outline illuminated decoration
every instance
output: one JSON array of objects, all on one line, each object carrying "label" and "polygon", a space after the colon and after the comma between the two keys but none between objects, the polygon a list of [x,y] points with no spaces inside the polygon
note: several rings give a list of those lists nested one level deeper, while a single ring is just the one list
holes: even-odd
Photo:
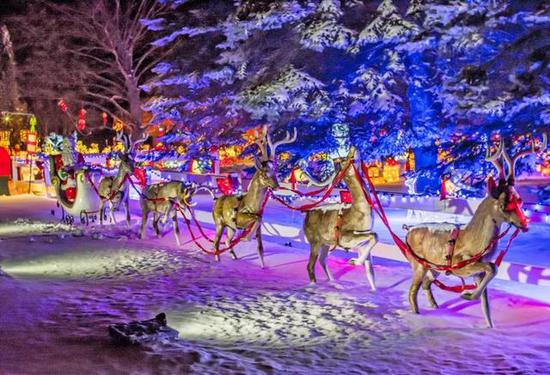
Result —
[{"label": "illuminated decoration", "polygon": [[27,137],[26,143],[27,151],[30,154],[36,154],[37,151],[38,135],[36,132],[28,132]]},{"label": "illuminated decoration", "polygon": [[405,171],[407,172],[411,172],[415,170],[415,156],[413,151],[412,150],[410,148],[406,154]]},{"label": "illuminated decoration", "polygon": [[119,132],[123,130],[124,126],[124,125],[123,121],[118,118],[115,118],[113,121],[113,130],[116,130],[114,131]]},{"label": "illuminated decoration", "polygon": [[97,143],[93,143],[89,146],[85,145],[81,140],[78,140],[76,144],[76,150],[78,153],[85,154],[96,154],[100,153],[99,145]]},{"label": "illuminated decoration", "polygon": [[367,166],[367,171],[369,178],[374,182],[372,183],[378,184],[383,182],[381,170],[382,170],[382,163],[378,161],[371,163]]},{"label": "illuminated decoration", "polygon": [[541,162],[536,164],[536,169],[537,171],[541,176],[548,177],[550,176],[550,150],[545,152],[544,152],[541,157]]},{"label": "illuminated decoration", "polygon": [[101,116],[102,116],[102,122],[104,127],[108,126],[107,125],[108,119],[107,113],[103,112]]},{"label": "illuminated decoration", "polygon": [[37,120],[35,116],[34,115],[29,118],[30,129],[26,137],[26,142],[27,152],[31,154],[35,154],[38,150],[37,146],[38,142],[38,134],[36,130]]},{"label": "illuminated decoration", "polygon": [[64,99],[60,99],[57,104],[59,109],[64,113],[67,113],[68,109],[68,107]]},{"label": "illuminated decoration", "polygon": [[244,164],[244,159],[239,157],[242,153],[244,149],[244,146],[235,145],[230,146],[223,146],[218,149],[219,154],[220,166],[225,167],[240,164]]},{"label": "illuminated decoration", "polygon": [[216,183],[219,190],[225,195],[229,195],[233,194],[234,191],[231,179],[228,175],[227,177],[216,178]]},{"label": "illuminated decoration", "polygon": [[213,165],[212,161],[206,158],[199,158],[197,159],[193,159],[190,164],[190,173],[195,174],[203,174],[208,172],[212,170]]},{"label": "illuminated decoration", "polygon": [[400,166],[398,162],[392,157],[389,157],[384,164],[382,175],[385,182],[388,183],[392,183],[399,182],[400,180]]},{"label": "illuminated decoration", "polygon": [[86,126],[85,116],[87,112],[86,111],[86,110],[82,108],[82,109],[79,110],[78,115],[77,129],[81,132],[85,130]]},{"label": "illuminated decoration", "polygon": [[3,131],[0,131],[0,147],[9,148],[10,146],[10,137],[11,131],[7,130]]}]

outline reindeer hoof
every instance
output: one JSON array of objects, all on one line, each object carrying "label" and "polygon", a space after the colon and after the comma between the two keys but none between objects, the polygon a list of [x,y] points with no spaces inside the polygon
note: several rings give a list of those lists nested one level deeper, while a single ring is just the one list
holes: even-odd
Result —
[{"label": "reindeer hoof", "polygon": [[463,292],[460,297],[466,300],[475,300],[479,298],[474,294],[470,292]]},{"label": "reindeer hoof", "polygon": [[220,262],[220,256],[219,255],[215,255],[215,260],[216,262]]},{"label": "reindeer hoof", "polygon": [[238,259],[236,253],[232,251],[230,253],[231,257],[233,260],[237,260]]},{"label": "reindeer hoof", "polygon": [[348,262],[348,264],[353,265],[362,265],[365,264],[358,259],[360,258],[351,258]]}]

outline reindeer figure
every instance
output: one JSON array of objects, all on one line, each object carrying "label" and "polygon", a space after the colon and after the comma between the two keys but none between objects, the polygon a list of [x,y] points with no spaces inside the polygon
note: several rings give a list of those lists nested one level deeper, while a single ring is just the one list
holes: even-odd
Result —
[{"label": "reindeer figure", "polygon": [[117,133],[117,140],[124,142],[126,147],[127,152],[120,155],[121,162],[116,177],[111,176],[102,178],[99,185],[98,190],[100,198],[100,205],[99,209],[100,217],[100,224],[103,225],[104,207],[107,201],[109,204],[109,214],[111,222],[116,223],[114,212],[120,207],[121,201],[125,206],[127,226],[130,226],[129,193],[129,179],[134,173],[134,163],[133,156],[135,148],[139,143],[143,143],[147,138],[147,136],[133,143],[131,141],[131,136],[124,138],[122,132]]},{"label": "reindeer figure", "polygon": [[[274,189],[278,187],[278,183],[276,175],[276,150],[278,146],[294,142],[298,136],[295,128],[292,138],[287,131],[285,139],[273,143],[268,133],[267,126],[264,126],[256,141],[260,149],[262,156],[261,162],[255,159],[256,171],[248,187],[247,193],[243,195],[235,195],[223,196],[216,200],[213,211],[213,217],[216,227],[216,233],[214,243],[214,249],[218,252],[221,236],[227,227],[226,247],[230,245],[237,229],[244,229],[255,223],[246,240],[250,240],[251,235],[255,231],[257,242],[257,249],[262,269],[265,265],[263,255],[263,246],[261,236],[261,221],[260,210],[268,189]],[[236,253],[231,248],[230,253],[233,259],[237,259]],[[216,261],[220,260],[220,256],[216,254]]]},{"label": "reindeer figure", "polygon": [[[485,249],[485,255],[477,261],[458,269],[454,269],[449,273],[462,277],[474,276],[476,283],[476,290],[463,292],[461,296],[465,299],[472,300],[481,298],[483,315],[488,326],[493,328],[488,298],[487,285],[496,275],[497,269],[496,264],[489,262],[497,248],[496,238],[499,234],[502,223],[508,223],[524,231],[527,230],[528,220],[521,209],[522,203],[521,199],[514,187],[515,164],[518,159],[528,154],[537,152],[534,139],[531,140],[531,147],[530,151],[521,152],[512,157],[508,155],[502,138],[498,148],[492,156],[487,149],[486,161],[493,163],[499,173],[498,187],[490,176],[488,183],[488,195],[481,203],[475,212],[470,222],[456,234],[457,225],[446,223],[436,224],[432,223],[422,224],[412,227],[403,226],[408,230],[406,241],[411,250],[419,257],[435,265],[455,264],[471,258]],[[422,265],[410,255],[408,259],[413,270],[413,278],[409,291],[409,298],[410,308],[414,313],[418,313],[417,295],[421,284],[425,291],[428,299],[433,309],[438,307],[431,290],[431,285],[437,276],[437,272],[432,267]],[[547,136],[543,134],[542,146],[538,150],[543,150],[547,144]],[[505,161],[508,168],[507,175],[501,159]],[[454,251],[448,250],[454,244]]]},{"label": "reindeer figure", "polygon": [[[360,183],[357,179],[353,165],[356,151],[352,146],[346,159],[341,162],[341,170],[345,170],[343,179],[351,194],[353,201],[350,206],[334,208],[330,206],[317,208],[307,212],[303,227],[305,235],[310,245],[310,255],[307,269],[311,283],[316,283],[315,270],[315,265],[318,259],[328,279],[332,282],[333,278],[326,262],[329,250],[338,247],[346,249],[357,249],[358,257],[351,260],[351,264],[364,264],[366,275],[372,290],[376,290],[372,265],[371,251],[377,242],[377,234],[372,231],[373,219],[372,210],[365,197]],[[332,178],[328,178],[327,182],[332,183]],[[315,182],[314,185],[323,185]]]},{"label": "reindeer figure", "polygon": [[177,209],[176,204],[180,208],[191,207],[195,204],[190,204],[190,199],[196,191],[193,185],[189,186],[177,181],[170,182],[155,184],[148,186],[143,190],[140,202],[142,210],[142,221],[141,225],[140,238],[143,239],[145,235],[145,230],[149,213],[153,212],[154,216],[153,220],[153,224],[157,237],[160,237],[160,232],[158,224],[161,219],[163,226],[171,215],[172,218],[173,228],[177,245],[180,246],[179,229],[177,219]]}]

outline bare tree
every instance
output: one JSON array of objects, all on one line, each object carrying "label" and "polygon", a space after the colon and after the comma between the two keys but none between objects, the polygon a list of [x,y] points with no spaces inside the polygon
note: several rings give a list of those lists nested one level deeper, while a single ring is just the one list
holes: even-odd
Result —
[{"label": "bare tree", "polygon": [[[54,4],[39,0],[29,7],[26,14],[11,21],[21,32],[20,54],[25,66],[21,78],[25,83],[25,94],[34,103],[46,101],[52,106],[61,97],[85,107],[123,119],[133,132],[141,133],[142,111],[142,91],[140,87],[150,78],[151,70],[164,56],[165,49],[151,43],[151,33],[143,23],[144,19],[153,19],[163,16],[168,7],[154,0],[123,1],[119,0],[94,0],[78,2],[74,4]],[[37,83],[44,87],[38,88],[39,94],[31,86],[37,87]]]},{"label": "bare tree", "polygon": [[1,102],[5,107],[0,109],[11,111],[21,111],[25,109],[20,99],[20,91],[16,81],[17,71],[13,46],[9,29],[6,25],[1,25],[0,30],[1,37],[0,44],[0,61],[4,60],[6,64],[0,64],[0,81],[2,85],[0,95],[4,96]]}]

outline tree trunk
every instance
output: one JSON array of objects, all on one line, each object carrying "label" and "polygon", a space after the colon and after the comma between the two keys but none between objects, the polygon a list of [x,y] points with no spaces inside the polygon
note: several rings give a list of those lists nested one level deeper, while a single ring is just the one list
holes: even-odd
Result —
[{"label": "tree trunk", "polygon": [[6,25],[2,25],[1,29],[2,39],[2,43],[8,57],[8,61],[5,78],[6,94],[9,107],[7,109],[11,111],[24,111],[25,109],[23,104],[20,99],[19,88],[16,79],[16,75],[17,77],[15,58],[10,33]]}]

